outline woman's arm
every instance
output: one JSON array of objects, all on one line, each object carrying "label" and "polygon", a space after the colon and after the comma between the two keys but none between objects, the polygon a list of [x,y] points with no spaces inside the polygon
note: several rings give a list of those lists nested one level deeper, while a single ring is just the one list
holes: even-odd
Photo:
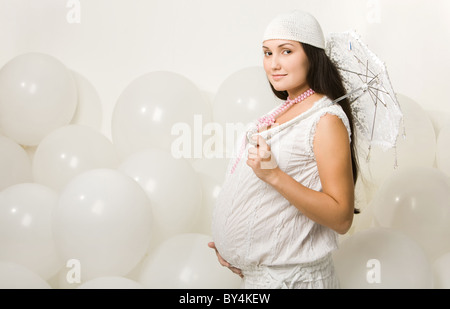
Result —
[{"label": "woman's arm", "polygon": [[320,192],[307,188],[296,181],[277,167],[271,155],[269,147],[260,136],[258,142],[259,147],[249,151],[249,159],[247,163],[254,171],[257,176],[272,186],[293,205],[313,221],[330,228],[341,234],[345,234],[351,226],[353,220],[354,204],[354,187],[352,171],[350,145],[347,129],[338,117],[327,113],[320,120],[317,126],[314,142],[314,152],[316,159],[320,178],[323,190]]}]

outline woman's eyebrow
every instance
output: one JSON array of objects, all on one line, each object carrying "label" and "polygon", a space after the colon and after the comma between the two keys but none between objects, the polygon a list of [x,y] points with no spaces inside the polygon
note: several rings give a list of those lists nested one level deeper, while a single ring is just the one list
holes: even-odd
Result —
[{"label": "woman's eyebrow", "polygon": [[[293,44],[289,43],[284,43],[280,45],[279,44],[278,48],[285,47],[283,46],[288,45],[295,46]],[[262,46],[263,49],[269,49],[270,51],[270,48],[265,46]]]},{"label": "woman's eyebrow", "polygon": [[280,45],[279,44],[278,48],[282,47],[286,45],[288,45],[295,46],[293,44],[289,43],[285,43]]}]

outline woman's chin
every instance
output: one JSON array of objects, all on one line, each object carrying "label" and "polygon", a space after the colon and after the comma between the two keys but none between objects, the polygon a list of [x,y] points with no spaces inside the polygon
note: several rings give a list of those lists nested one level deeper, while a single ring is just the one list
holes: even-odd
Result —
[{"label": "woman's chin", "polygon": [[273,88],[277,91],[279,92],[283,92],[286,91],[286,88],[284,87],[279,86],[281,85],[277,85],[277,83],[272,83]]}]

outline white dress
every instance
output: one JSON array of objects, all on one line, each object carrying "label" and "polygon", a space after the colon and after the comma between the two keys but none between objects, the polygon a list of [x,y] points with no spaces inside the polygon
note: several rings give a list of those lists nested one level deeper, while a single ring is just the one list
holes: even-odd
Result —
[{"label": "white dress", "polygon": [[[233,266],[242,269],[244,276],[243,288],[335,288],[339,286],[334,273],[331,252],[337,248],[337,233],[331,229],[316,223],[305,216],[275,189],[257,177],[246,163],[248,144],[246,151],[233,173],[229,171],[215,206],[212,223],[212,232],[215,245],[222,257]],[[351,138],[349,121],[341,107],[325,97],[316,102],[309,110],[288,122],[260,133],[267,141],[280,169],[308,188],[318,191],[322,190],[313,149],[314,137],[317,125],[322,116],[329,114],[338,116],[343,122]]]}]

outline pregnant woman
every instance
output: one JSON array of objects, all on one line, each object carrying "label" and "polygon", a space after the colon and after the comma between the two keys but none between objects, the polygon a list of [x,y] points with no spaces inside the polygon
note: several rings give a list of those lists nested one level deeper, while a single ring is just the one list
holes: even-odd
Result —
[{"label": "pregnant woman", "polygon": [[332,101],[346,94],[341,78],[335,66],[325,53],[325,39],[321,28],[316,19],[308,13],[296,11],[276,17],[267,27],[262,44],[264,68],[275,96],[286,101],[263,117],[247,132],[246,140],[237,158],[232,160],[214,211],[212,227],[214,241],[208,245],[215,250],[220,263],[242,277],[242,288],[339,288],[339,282],[335,273],[331,253],[337,248],[338,234],[345,234],[351,226],[354,214],[354,186],[357,174],[357,165],[353,142],[354,138],[353,121],[349,102],[346,98],[337,103]]}]

